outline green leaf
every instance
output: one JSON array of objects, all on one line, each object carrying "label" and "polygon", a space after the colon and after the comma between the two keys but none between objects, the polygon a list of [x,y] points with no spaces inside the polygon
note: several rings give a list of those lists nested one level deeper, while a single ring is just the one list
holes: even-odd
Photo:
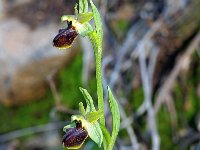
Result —
[{"label": "green leaf", "polygon": [[[101,47],[102,47],[103,32],[102,23],[100,15],[97,8],[96,7],[93,3],[92,0],[90,0],[90,2],[92,9],[94,20],[97,34],[98,38],[98,46]],[[100,51],[102,48],[99,48]]]},{"label": "green leaf", "polygon": [[120,115],[119,108],[117,102],[114,97],[109,87],[108,88],[108,93],[109,101],[110,109],[112,116],[112,130],[111,143],[110,141],[109,145],[108,149],[110,149],[108,150],[113,149],[114,144],[118,134],[120,126]]},{"label": "green leaf", "polygon": [[79,105],[79,111],[84,117],[86,115],[86,111],[85,110],[82,102],[80,102]]},{"label": "green leaf", "polygon": [[76,126],[75,122],[72,122],[72,123],[66,126],[64,126],[63,130],[65,133],[67,129],[76,127]]},{"label": "green leaf", "polygon": [[92,12],[89,12],[85,13],[81,13],[77,15],[78,20],[80,23],[84,23],[90,21],[93,17],[93,13]]},{"label": "green leaf", "polygon": [[90,95],[87,90],[80,87],[81,88],[79,88],[83,95],[86,101],[87,106],[86,109],[86,113],[93,112],[91,111],[96,111],[94,106],[92,97]]},{"label": "green leaf", "polygon": [[103,116],[103,111],[101,110],[97,110],[99,111],[89,112],[87,115],[87,120],[91,123],[92,123],[96,122],[99,118]]},{"label": "green leaf", "polygon": [[88,0],[79,0],[79,13],[84,13],[88,12]]}]

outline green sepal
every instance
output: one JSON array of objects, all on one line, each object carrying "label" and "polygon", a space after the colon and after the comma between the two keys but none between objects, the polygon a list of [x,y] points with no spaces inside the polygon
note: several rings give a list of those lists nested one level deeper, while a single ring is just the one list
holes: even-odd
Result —
[{"label": "green sepal", "polygon": [[113,149],[114,144],[118,134],[120,126],[120,113],[119,108],[117,102],[114,97],[109,87],[108,88],[108,94],[110,109],[112,116],[112,129],[111,142],[109,144],[108,149]]},{"label": "green sepal", "polygon": [[91,12],[87,12],[85,13],[81,13],[77,15],[77,18],[80,23],[82,23],[89,22],[93,17],[93,13]]},{"label": "green sepal", "polygon": [[87,115],[87,119],[90,123],[94,123],[95,122],[103,116],[103,111],[101,110],[97,110],[99,111],[89,112]]},{"label": "green sepal", "polygon": [[84,37],[89,35],[89,32],[90,34],[93,30],[92,26],[87,22],[83,24],[79,24],[78,28],[76,29],[78,29],[78,33],[82,36]]},{"label": "green sepal", "polygon": [[63,130],[65,133],[67,129],[76,127],[76,123],[73,121],[72,123],[68,125],[63,127]]},{"label": "green sepal", "polygon": [[79,109],[80,115],[81,113],[84,117],[86,114],[86,112],[82,102],[80,102],[79,105]]},{"label": "green sepal", "polygon": [[103,141],[103,135],[102,131],[98,122],[94,123],[89,123],[88,121],[87,125],[87,129],[89,137],[96,143],[97,143],[100,148]]}]

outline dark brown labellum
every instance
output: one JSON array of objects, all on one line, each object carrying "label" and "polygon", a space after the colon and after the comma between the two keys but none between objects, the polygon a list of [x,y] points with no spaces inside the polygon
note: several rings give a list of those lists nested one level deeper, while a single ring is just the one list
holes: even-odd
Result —
[{"label": "dark brown labellum", "polygon": [[74,128],[70,128],[66,130],[66,134],[63,137],[63,138],[62,142],[65,147],[72,149],[76,149],[80,148],[83,143],[88,136],[88,132],[83,128],[81,122],[79,121],[75,121],[76,125],[76,127]]},{"label": "dark brown labellum", "polygon": [[59,48],[61,49],[65,49],[70,47],[77,36],[78,34],[75,27],[71,25],[73,24],[71,23],[72,22],[68,23],[68,27],[65,29],[60,29],[58,35],[56,35],[56,36],[53,40],[53,44],[54,46]]}]

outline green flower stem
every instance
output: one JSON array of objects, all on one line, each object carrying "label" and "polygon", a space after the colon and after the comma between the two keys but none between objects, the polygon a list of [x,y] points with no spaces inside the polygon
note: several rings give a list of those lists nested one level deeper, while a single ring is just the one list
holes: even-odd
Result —
[{"label": "green flower stem", "polygon": [[[101,65],[102,59],[102,41],[99,42],[99,38],[98,40],[96,31],[92,31],[94,32],[91,32],[88,36],[90,40],[91,41],[95,56],[96,72],[97,91],[98,101],[98,109],[101,110],[102,110],[103,114],[104,114],[104,105],[103,92],[102,75],[102,69]],[[105,126],[105,120],[104,115],[103,115],[100,119],[100,123]]]},{"label": "green flower stem", "polygon": [[[102,109],[103,113],[104,114],[104,105],[103,92],[102,77],[102,69],[101,65],[102,55],[102,49],[97,49],[99,50],[95,51],[95,55],[96,67],[96,72],[97,88],[98,104],[99,111],[100,109],[101,111]],[[103,125],[105,125],[105,120],[104,115],[102,116],[100,119],[100,123]]]},{"label": "green flower stem", "polygon": [[[98,104],[98,108],[100,111],[101,109],[103,114],[102,117],[100,119],[100,124],[103,126],[105,126],[104,110],[104,104],[103,91],[102,76],[102,46],[98,45],[99,46],[98,48],[93,44],[94,51],[95,55],[96,67],[96,74],[97,88]],[[107,146],[106,141],[104,138],[103,141],[104,150],[107,150]]]}]

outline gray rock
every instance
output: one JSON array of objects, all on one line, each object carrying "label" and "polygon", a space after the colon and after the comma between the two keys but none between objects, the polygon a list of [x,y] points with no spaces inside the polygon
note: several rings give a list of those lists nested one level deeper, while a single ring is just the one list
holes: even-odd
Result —
[{"label": "gray rock", "polygon": [[61,51],[56,48],[52,47],[52,40],[57,33],[57,31],[59,28],[57,25],[52,23],[44,26],[38,27],[34,30],[31,30],[26,24],[22,23],[18,20],[13,18],[11,19],[5,19],[0,22],[0,94],[0,102],[1,102],[7,105],[11,105],[20,104],[31,99],[36,99],[44,95],[46,88],[46,78],[51,72],[56,71],[61,69],[64,65],[71,57],[71,56],[77,52],[76,50],[71,50]]}]

